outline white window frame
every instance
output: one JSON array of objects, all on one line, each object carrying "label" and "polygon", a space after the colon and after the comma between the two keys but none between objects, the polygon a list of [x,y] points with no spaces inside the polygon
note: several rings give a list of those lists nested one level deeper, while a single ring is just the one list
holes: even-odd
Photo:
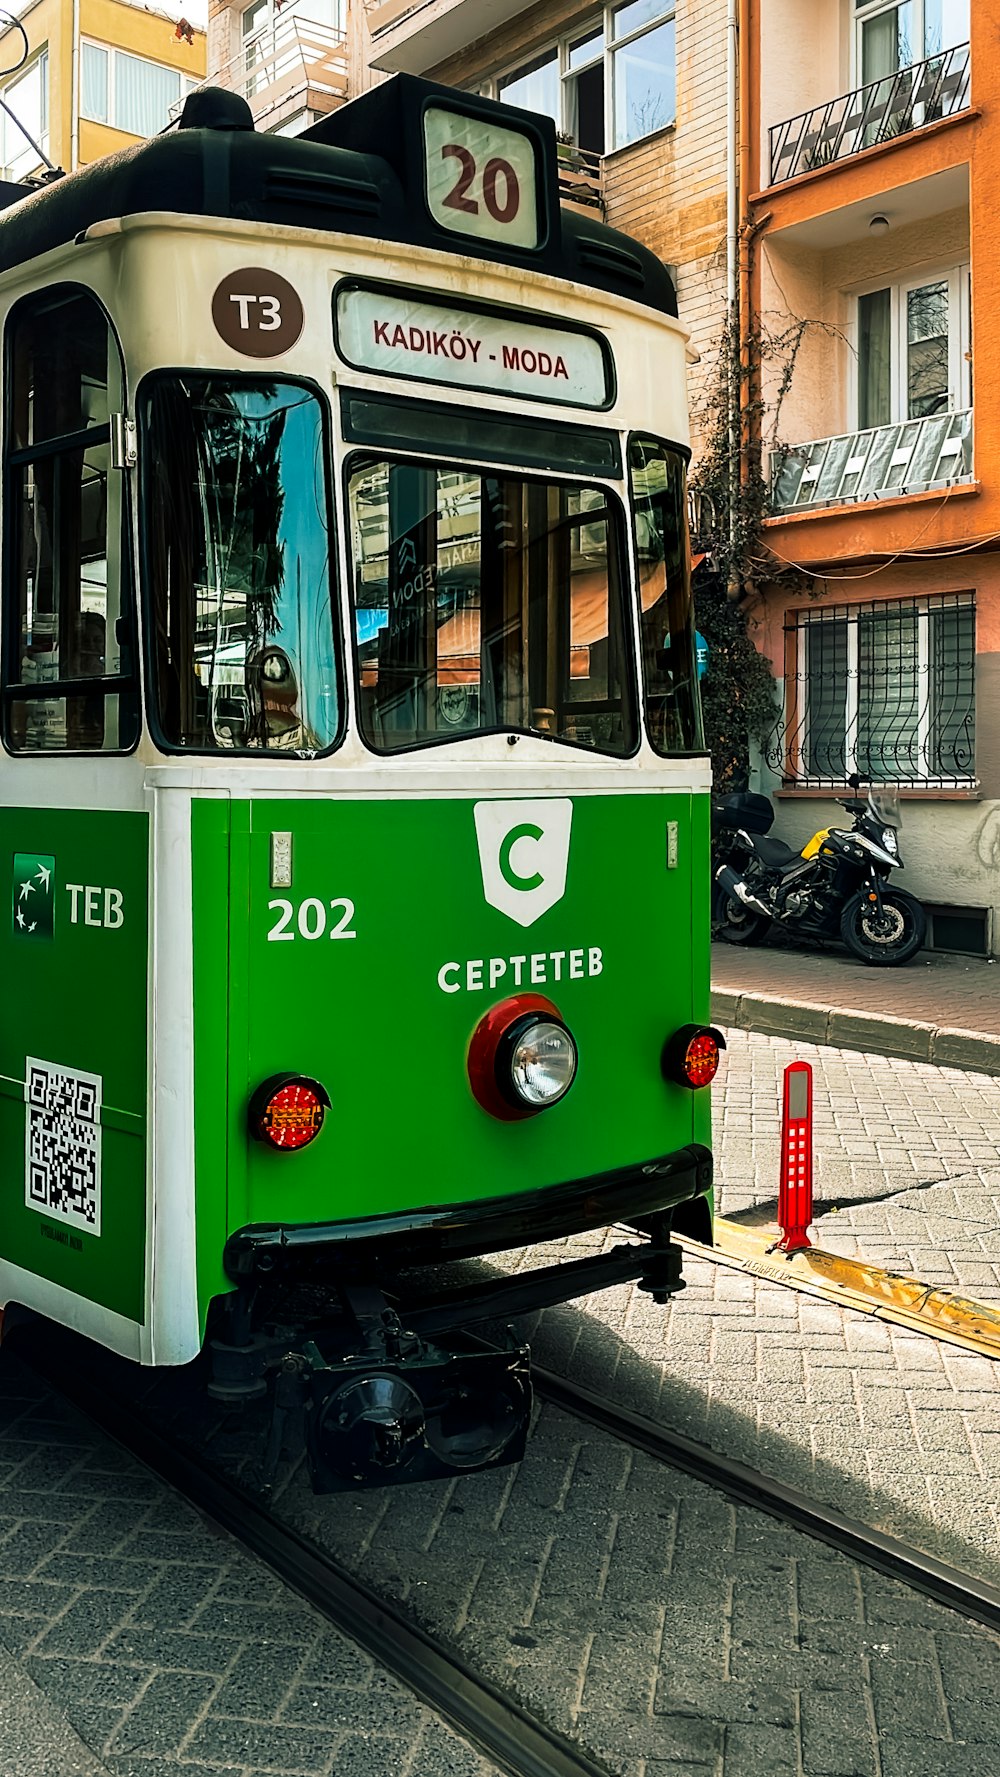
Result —
[{"label": "white window frame", "polygon": [[948,411],[962,412],[972,406],[970,346],[971,331],[970,262],[966,260],[956,265],[912,272],[903,277],[871,279],[851,292],[851,330],[852,348],[848,408],[850,432],[859,432],[860,334],[859,298],[888,288],[890,292],[890,417],[886,424],[897,425],[907,422],[907,297],[910,292],[941,281],[948,283],[949,344],[948,363],[949,385]]},{"label": "white window frame", "polygon": [[[123,55],[176,76],[179,83],[178,99],[171,104],[181,102],[199,83],[176,66],[97,39],[82,36],[80,44],[102,52],[108,57],[107,84],[107,115],[102,118],[93,117],[82,108],[82,79],[81,86],[80,121],[96,123],[101,126],[113,129],[124,135],[134,136],[134,132],[126,129],[115,121],[115,93],[117,57]],[[162,127],[169,121],[169,115]]]},{"label": "white window frame", "polygon": [[[50,98],[49,87],[49,48],[47,42],[26,68],[18,69],[16,77],[2,88],[2,98],[17,118],[18,114],[16,95],[17,88],[39,71],[40,89],[39,113],[41,126],[37,135],[38,144],[47,156],[49,151]],[[0,111],[3,122],[3,142],[9,127],[21,147],[13,160],[2,163],[2,176],[16,182],[42,166],[28,139],[16,126],[14,120],[5,112]]]},{"label": "white window frame", "polygon": [[[838,621],[847,622],[847,644],[844,725],[845,783],[858,769],[858,740],[860,725],[860,617],[873,615],[872,602],[865,601],[832,614],[829,610],[799,611],[795,614],[796,646],[796,683],[805,699],[799,721],[801,736],[794,749],[796,760],[811,763],[810,711],[807,688],[809,681],[808,631],[816,625]],[[946,594],[930,594],[900,601],[886,601],[889,606],[901,602],[912,608],[917,621],[917,747],[919,756],[926,764],[929,760],[933,715],[932,700],[930,625],[932,611],[939,606],[965,606],[976,612],[977,600],[975,591]],[[925,776],[893,780],[904,787],[939,786],[945,783],[944,773],[937,776],[925,769]],[[962,789],[976,783],[975,773],[946,780],[948,784]],[[800,773],[806,783],[823,775],[805,769]],[[976,633],[974,625],[972,669],[975,673]]]},{"label": "white window frame", "polygon": [[[863,9],[855,6],[855,0],[848,0],[853,16],[853,28],[851,33],[852,87],[861,87],[863,62],[863,25],[885,13],[896,10],[903,0],[872,0]],[[919,52],[910,66],[914,66],[938,53],[947,54],[949,49],[958,46],[947,45],[940,51],[925,51],[926,12],[924,0],[915,0]]]},{"label": "white window frame", "polygon": [[[497,70],[490,78],[482,81],[473,89],[483,96],[500,100],[502,83],[554,49],[557,57],[560,115],[555,126],[565,134],[573,134],[569,85],[581,73],[601,60],[604,66],[604,158],[616,153],[622,153],[662,131],[676,127],[676,37],[675,42],[675,79],[673,116],[667,122],[619,147],[615,146],[614,87],[615,55],[665,23],[677,21],[677,0],[663,0],[663,10],[629,34],[618,39],[612,36],[612,18],[628,0],[616,0],[616,5],[606,5],[599,11],[583,17],[573,28],[538,46],[532,54],[524,55]],[[575,68],[569,68],[570,47],[603,27],[603,44],[592,59]]]}]

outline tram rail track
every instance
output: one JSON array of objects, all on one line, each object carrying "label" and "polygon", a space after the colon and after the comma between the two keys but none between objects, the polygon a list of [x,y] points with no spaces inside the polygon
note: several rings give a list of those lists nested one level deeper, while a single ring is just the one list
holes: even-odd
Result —
[{"label": "tram rail track", "polygon": [[313,1604],[330,1623],[363,1649],[510,1777],[610,1777],[609,1767],[545,1723],[466,1662],[460,1654],[435,1640],[401,1608],[386,1600],[326,1551],[275,1517],[265,1504],[199,1456],[156,1429],[134,1405],[47,1361],[44,1352],[20,1348],[19,1356],[47,1384],[188,1501],[257,1556],[290,1587]]},{"label": "tram rail track", "polygon": [[688,1474],[741,1503],[760,1510],[943,1605],[1000,1633],[1000,1589],[878,1530],[812,1500],[804,1493],[696,1442],[543,1367],[533,1364],[532,1373],[536,1393],[543,1399],[658,1460]]},{"label": "tram rail track", "polygon": [[[312,1603],[331,1624],[364,1649],[510,1777],[609,1777],[609,1766],[555,1730],[414,1621],[406,1611],[356,1577],[340,1560],[275,1517],[269,1506],[202,1457],[158,1429],[131,1401],[92,1383],[54,1356],[38,1348],[20,1353],[43,1380],[198,1509],[266,1563],[289,1586]],[[535,1365],[532,1374],[541,1400],[752,1508],[769,1515],[961,1615],[1000,1633],[1000,1590],[970,1574],[810,1499],[806,1494],[707,1447],[546,1368]]]}]

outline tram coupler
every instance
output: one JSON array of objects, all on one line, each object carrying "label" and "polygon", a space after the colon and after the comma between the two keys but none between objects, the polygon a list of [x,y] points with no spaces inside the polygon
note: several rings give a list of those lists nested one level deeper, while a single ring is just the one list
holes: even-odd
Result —
[{"label": "tram coupler", "polygon": [[380,1357],[370,1350],[325,1361],[314,1345],[311,1369],[305,1377],[305,1438],[313,1490],[322,1493],[446,1477],[519,1461],[524,1454],[531,1409],[530,1371],[528,1350],[449,1353],[405,1331],[397,1324],[386,1328],[385,1350]]}]

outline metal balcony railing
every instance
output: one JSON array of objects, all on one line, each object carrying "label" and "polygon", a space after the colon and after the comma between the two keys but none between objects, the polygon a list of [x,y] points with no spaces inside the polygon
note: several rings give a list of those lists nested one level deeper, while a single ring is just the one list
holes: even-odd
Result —
[{"label": "metal balcony railing", "polygon": [[970,105],[970,45],[965,43],[902,69],[769,129],[771,185],[837,162],[955,114]]},{"label": "metal balcony railing", "polygon": [[771,456],[771,507],[775,516],[810,508],[878,499],[962,483],[972,479],[972,409],[931,415],[901,423],[823,439],[775,451]]},{"label": "metal balcony railing", "polygon": [[238,93],[250,103],[256,124],[266,128],[300,103],[318,111],[328,112],[346,99],[348,86],[345,32],[292,12],[244,42],[238,55],[212,73],[205,85],[222,86]]},{"label": "metal balcony railing", "polygon": [[558,179],[560,203],[568,207],[594,213],[604,218],[603,161],[599,154],[561,143],[558,152]]}]

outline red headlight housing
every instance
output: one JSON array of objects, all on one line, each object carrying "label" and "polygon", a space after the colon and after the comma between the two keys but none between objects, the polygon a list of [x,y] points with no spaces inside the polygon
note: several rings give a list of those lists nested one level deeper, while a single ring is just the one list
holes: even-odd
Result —
[{"label": "red headlight housing", "polygon": [[489,1009],[476,1028],[471,1040],[468,1058],[469,1079],[476,1099],[488,1113],[502,1121],[524,1120],[560,1101],[572,1085],[577,1065],[576,1043],[554,1004],[540,995],[526,993],[510,997]]},{"label": "red headlight housing", "polygon": [[690,1089],[710,1085],[715,1078],[726,1042],[718,1028],[689,1024],[682,1027],[666,1040],[661,1059],[662,1071],[667,1080]]},{"label": "red headlight housing", "polygon": [[282,1152],[298,1151],[309,1145],[320,1132],[330,1100],[325,1088],[313,1078],[286,1073],[272,1076],[259,1086],[251,1098],[248,1110],[249,1129],[254,1139]]}]

